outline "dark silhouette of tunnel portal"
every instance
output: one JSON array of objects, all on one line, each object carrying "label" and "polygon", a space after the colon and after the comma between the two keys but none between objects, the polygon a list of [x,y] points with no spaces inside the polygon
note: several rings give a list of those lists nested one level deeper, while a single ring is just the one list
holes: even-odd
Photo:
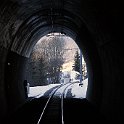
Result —
[{"label": "dark silhouette of tunnel portal", "polygon": [[51,32],[57,32],[64,33],[74,39],[83,52],[84,58],[87,64],[87,68],[89,76],[88,88],[87,95],[87,100],[96,106],[101,112],[105,116],[112,122],[120,124],[124,123],[123,113],[124,109],[123,102],[124,92],[123,77],[124,63],[123,47],[122,43],[124,39],[123,34],[124,27],[123,24],[123,1],[120,0],[115,2],[116,1],[97,0],[91,1],[93,0],[34,0],[5,0],[0,2],[0,68],[0,119],[4,118],[7,114],[12,112],[15,110],[26,101],[24,93],[23,81],[25,80],[25,66],[32,49],[38,40],[45,35]]}]

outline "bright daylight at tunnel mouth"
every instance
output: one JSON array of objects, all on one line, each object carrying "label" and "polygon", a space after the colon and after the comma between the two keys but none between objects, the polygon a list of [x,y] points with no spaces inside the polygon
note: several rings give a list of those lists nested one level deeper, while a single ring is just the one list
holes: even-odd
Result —
[{"label": "bright daylight at tunnel mouth", "polygon": [[[48,96],[49,93],[58,86],[63,85],[65,85],[65,87],[64,87],[57,91],[58,93],[56,94],[61,94],[65,88],[66,87],[66,91],[65,92],[64,97],[77,98],[86,98],[86,94],[88,82],[86,63],[84,60],[82,53],[78,46],[73,39],[68,36],[64,34],[58,33],[50,33],[39,40],[34,47],[31,54],[26,67],[26,75],[27,83],[29,84],[28,88],[28,92],[27,94],[29,98],[35,97],[36,98],[42,97],[44,96]],[[67,83],[68,85],[67,87],[66,85]]]}]

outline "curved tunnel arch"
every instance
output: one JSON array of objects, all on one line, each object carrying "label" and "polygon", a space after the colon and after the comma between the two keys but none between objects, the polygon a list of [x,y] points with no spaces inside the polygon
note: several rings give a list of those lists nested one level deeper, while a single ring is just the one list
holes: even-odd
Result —
[{"label": "curved tunnel arch", "polygon": [[[87,65],[89,77],[89,83],[87,95],[87,99],[96,105],[105,115],[113,117],[117,117],[117,120],[123,120],[123,116],[119,112],[118,105],[122,108],[121,100],[124,96],[120,93],[123,91],[123,84],[120,82],[123,82],[122,76],[123,70],[123,46],[121,45],[122,35],[121,29],[122,25],[119,14],[120,12],[117,7],[116,2],[113,6],[109,3],[104,1],[100,2],[96,0],[95,2],[70,0],[64,1],[64,9],[62,0],[60,3],[55,3],[54,9],[52,10],[52,14],[55,14],[56,16],[60,15],[60,18],[54,18],[54,26],[55,32],[60,32],[62,31],[74,39],[79,47],[81,48]],[[8,111],[6,110],[9,105],[12,109],[25,101],[24,94],[22,93],[23,89],[22,83],[24,79],[24,73],[26,61],[33,47],[38,40],[43,36],[50,32],[51,32],[51,22],[47,16],[51,13],[50,9],[52,4],[49,2],[52,0],[43,1],[39,0],[33,1],[24,0],[20,1],[16,0],[5,0],[0,6],[1,11],[0,16],[1,20],[0,25],[1,30],[0,33],[0,54],[3,58],[0,65],[2,78],[0,79],[1,83],[1,89],[0,91],[3,96],[0,96],[1,101],[1,106],[3,106],[3,112],[0,113],[3,117]],[[46,17],[41,18],[43,14],[47,14]],[[117,89],[117,94],[115,93],[115,89]],[[10,90],[8,90],[8,83],[9,85]],[[118,113],[114,113],[114,108],[115,110]],[[15,87],[12,92],[12,87]],[[11,67],[7,64],[10,63]],[[43,11],[44,8],[47,11]],[[116,101],[113,103],[114,99]],[[118,86],[116,82],[118,82]],[[6,96],[6,92],[8,92]]]},{"label": "curved tunnel arch", "polygon": [[[76,40],[76,42],[83,51],[84,56],[84,60],[86,55],[86,62],[88,67],[88,71],[91,78],[89,82],[91,82],[89,87],[92,87],[93,79],[96,84],[98,83],[96,82],[101,82],[98,87],[98,96],[97,101],[93,102],[99,104],[100,104],[100,102],[102,90],[100,85],[102,85],[101,77],[99,74],[99,79],[97,78],[98,81],[95,80],[94,76],[95,75],[95,71],[99,72],[102,70],[100,70],[101,68],[99,62],[101,60],[98,60],[99,56],[98,55],[96,46],[93,44],[92,44],[94,39],[92,35],[88,29],[85,24],[80,18],[73,14],[63,10],[62,13],[65,16],[61,17],[61,15],[59,19],[59,16],[54,23],[53,32],[59,32],[63,31],[66,35],[68,35],[74,39]],[[42,21],[47,20],[48,17],[47,17],[49,10],[47,10],[44,12],[45,11],[41,10],[34,14],[33,13],[33,17],[31,16],[27,19],[24,22],[20,27],[17,34],[22,38],[21,40],[15,40],[21,38],[15,35],[15,39],[12,48],[12,50],[18,53],[19,45],[21,49],[22,48],[22,45],[19,44],[24,43],[23,47],[24,51],[20,52],[21,55],[25,56],[30,55],[31,50],[35,44],[41,37],[50,32],[51,32],[51,24],[50,24],[46,22],[45,25],[42,22]],[[98,62],[93,62],[95,63],[94,64],[98,63],[97,64],[98,67],[96,69],[94,65],[91,66],[92,61],[93,61],[96,55],[96,59],[97,58]],[[30,33],[28,30],[28,28],[32,27],[32,25],[35,25]],[[91,95],[90,93],[92,89],[88,88],[90,89],[88,90],[90,95],[87,96],[92,97],[93,92]],[[47,16],[46,17],[46,18],[42,20],[42,16]],[[38,13],[38,17],[32,20],[33,19]],[[24,39],[23,41],[23,36],[27,38],[26,40]],[[54,9],[56,15],[58,16],[57,12]],[[74,16],[76,19],[76,21],[73,20]],[[14,46],[13,48],[14,44],[16,44],[15,49]],[[26,51],[27,54],[25,54],[25,50]],[[79,23],[77,23],[77,19]],[[91,58],[89,58],[89,54],[90,56]],[[26,33],[25,30],[26,30],[27,30]],[[28,48],[29,52],[27,50]],[[94,55],[91,55],[93,53]],[[94,69],[91,68],[94,67]],[[39,32],[38,34],[36,33]],[[92,56],[94,57],[93,59]],[[95,92],[97,93],[96,90]],[[58,18],[58,22],[57,20]],[[23,32],[24,29],[24,33]],[[24,36],[22,35],[24,34]],[[80,38],[80,42],[79,40]],[[85,48],[85,52],[84,50]],[[94,74],[92,74],[93,72]],[[44,14],[45,12],[45,15]],[[54,13],[53,14],[54,16]],[[19,38],[16,38],[17,37]],[[98,77],[98,74],[97,75]]]},{"label": "curved tunnel arch", "polygon": [[[75,28],[71,28],[74,26],[74,27],[78,27],[73,25],[77,23],[71,23],[72,19],[71,17],[69,21],[64,21],[67,19],[63,17],[64,25],[59,24],[59,22],[55,24],[54,25],[53,29],[54,31],[52,32],[59,32],[64,31],[62,32],[69,36],[73,38],[82,50],[83,50],[84,58],[84,60],[86,55],[86,62],[88,67],[89,77],[92,77],[88,79],[90,79],[89,88],[91,83],[91,87],[92,87],[93,80],[95,73],[93,72],[98,71],[100,72],[100,66],[99,64],[97,64],[97,66],[99,65],[99,67],[97,68],[92,69],[92,67],[96,67],[92,65],[91,64],[93,60],[91,53],[94,53],[94,58],[96,55],[97,61],[99,56],[98,55],[95,47],[93,43],[92,45],[92,40],[94,40],[92,36],[88,30],[83,23],[82,21],[82,25],[84,26],[80,27],[80,30]],[[35,26],[32,30],[34,31],[29,32],[27,27],[30,27],[30,23],[29,22],[29,26],[27,24],[28,23],[24,23],[21,31],[20,27],[19,30],[20,33],[16,33],[21,37],[15,38],[15,39],[12,46],[12,51],[16,52],[21,55],[24,56],[30,55],[31,50],[37,41],[42,37],[50,32],[51,32],[51,24],[47,24],[39,26],[37,23],[38,26]],[[98,101],[93,102],[95,103],[100,102],[101,95],[100,92],[99,93],[99,99],[97,98]],[[23,30],[27,30],[28,33],[24,33],[23,34]],[[92,97],[93,92],[92,94],[90,94],[91,90],[92,89],[89,89],[89,93]],[[99,90],[100,91],[102,91],[101,87],[99,87]],[[70,26],[68,25],[69,23],[67,22],[70,22]],[[91,55],[91,58],[89,58],[89,55]],[[97,83],[96,79],[94,82]],[[95,62],[95,63],[99,63],[100,62]],[[101,77],[99,74],[99,78]],[[30,21],[29,19],[27,22]],[[32,25],[33,24],[33,22],[31,23]],[[41,22],[40,22],[41,24],[43,23]],[[26,36],[26,41],[25,39]],[[23,45],[20,44],[22,43]],[[17,52],[20,51],[22,52]],[[69,15],[71,15],[70,13]],[[26,28],[25,27],[26,24]],[[31,24],[31,28],[32,26]],[[24,36],[22,35],[24,34]],[[16,35],[14,36],[16,37]],[[84,50],[85,48],[85,52]],[[101,80],[100,78],[99,80]],[[18,39],[20,40],[17,40]],[[17,45],[14,45],[15,44]]]},{"label": "curved tunnel arch", "polygon": [[[18,48],[22,42],[27,44],[28,43],[29,43],[32,38],[36,33],[41,31],[42,32],[40,37],[41,37],[50,32],[64,32],[68,35],[75,38],[76,33],[73,32],[78,32],[79,29],[78,29],[80,25],[78,24],[77,26],[77,22],[72,19],[77,15],[71,15],[73,14],[63,10],[62,12],[64,16],[62,16],[54,10],[55,11],[52,16],[55,16],[53,21],[54,25],[52,30],[51,28],[52,26],[51,19],[49,16],[49,21],[48,19],[48,15],[50,16],[52,15],[49,15],[49,8],[48,10],[44,9],[46,10],[44,13],[44,10],[41,10],[36,13],[35,13],[25,20],[20,26],[16,33],[13,37],[12,46],[11,44],[12,48],[10,48],[14,51],[18,51],[16,50],[20,48]],[[78,18],[78,23],[79,21],[81,25],[82,24],[82,20],[81,22],[80,18],[76,17],[77,20]],[[35,42],[37,41],[36,39]],[[22,54],[21,50],[20,51]],[[32,19],[33,17],[33,21]]]},{"label": "curved tunnel arch", "polygon": [[[44,9],[47,11],[41,10],[33,14],[24,21],[19,27],[17,31],[13,37],[11,47],[10,49],[20,55],[28,57],[30,54],[31,50],[35,44],[39,39],[40,38],[51,31],[51,20],[49,20],[48,19],[48,16],[50,12],[50,10]],[[90,32],[83,21],[78,17],[72,13],[63,10],[62,13],[62,14],[56,12],[54,9],[52,17],[53,15],[57,16],[52,18],[57,18],[54,22],[53,32],[62,32],[76,40],[77,43],[82,50],[85,49],[85,51],[83,51],[84,55],[84,59],[86,55],[87,57],[86,62],[89,63],[92,63],[93,59],[90,58],[90,61],[88,56],[92,54],[90,53],[94,53],[94,57],[97,56],[96,58],[98,59],[97,51],[94,44],[92,44],[93,41],[91,40],[94,40]],[[91,78],[91,79],[89,78],[91,83],[89,83],[92,87],[93,79],[95,74],[91,74],[97,70],[101,71],[100,70],[100,66],[99,64],[99,69],[97,68],[92,69],[93,65],[90,67],[91,66],[88,63],[89,70],[89,75],[93,75],[88,77],[92,77]],[[99,96],[98,102],[99,100],[101,97],[100,92],[99,93],[98,92]],[[102,91],[100,86],[99,89],[99,91],[101,91]],[[76,19],[76,20],[74,20],[74,16]],[[78,20],[79,23],[77,23],[77,20]],[[89,93],[91,90],[90,88]],[[90,93],[89,97],[91,95]],[[93,81],[96,82],[98,81]],[[47,23],[47,19],[48,21]],[[79,40],[80,38],[80,42]],[[88,52],[89,50],[89,54]],[[98,61],[97,63],[99,63]],[[99,77],[101,77],[100,75]],[[100,78],[99,80],[101,80]],[[62,15],[64,16],[61,16]],[[97,65],[98,67],[98,64]]]}]

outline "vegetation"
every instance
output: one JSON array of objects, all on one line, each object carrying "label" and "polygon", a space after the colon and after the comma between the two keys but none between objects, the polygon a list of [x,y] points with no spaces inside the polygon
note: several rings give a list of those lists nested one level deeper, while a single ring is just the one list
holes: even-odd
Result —
[{"label": "vegetation", "polygon": [[65,43],[63,37],[53,36],[55,37],[48,37],[45,39],[40,43],[36,44],[30,56],[30,58],[27,65],[27,79],[30,83],[31,81],[31,86],[40,85],[42,85],[50,83],[59,83],[59,79],[61,71],[62,65],[64,62],[63,54],[65,53],[63,51]]},{"label": "vegetation", "polygon": [[79,72],[80,74],[80,56],[78,51],[77,50],[74,57],[74,61],[73,70]]}]

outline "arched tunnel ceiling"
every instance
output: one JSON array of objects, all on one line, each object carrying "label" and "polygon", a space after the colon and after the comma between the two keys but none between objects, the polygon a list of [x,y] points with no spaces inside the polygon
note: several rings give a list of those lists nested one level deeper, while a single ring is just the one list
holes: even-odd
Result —
[{"label": "arched tunnel ceiling", "polygon": [[[0,34],[2,38],[1,44],[6,48],[10,49],[15,52],[24,56],[28,56],[32,48],[39,38],[48,33],[52,31],[59,32],[63,32],[72,37],[72,38],[79,37],[78,34],[80,32],[85,36],[87,31],[92,35],[95,37],[95,42],[97,47],[98,46],[102,45],[106,42],[109,42],[109,39],[111,39],[111,35],[114,35],[115,32],[114,32],[113,28],[116,23],[118,23],[117,17],[119,12],[117,6],[117,4],[112,4],[105,1],[100,1],[94,0],[96,1],[86,0],[80,1],[76,0],[7,0],[2,3],[0,8],[2,10],[0,14],[1,18],[1,29]],[[116,15],[115,13],[116,10]]]},{"label": "arched tunnel ceiling", "polygon": [[[38,39],[36,39],[35,38],[34,43],[29,41],[34,37],[38,37],[37,38],[40,36],[35,36],[36,34],[40,35],[37,32],[42,32],[40,33],[41,36],[40,37],[52,31],[65,32],[69,35],[71,31],[71,30],[76,32],[81,25],[81,18],[76,15],[75,16],[76,11],[73,13],[70,11],[75,10],[75,4],[78,4],[79,6],[79,3],[74,1],[74,3],[70,1],[57,0],[55,1],[48,0],[44,1],[39,0],[33,1],[34,0],[31,1],[16,1],[12,2],[10,1],[5,3],[3,7],[6,11],[5,12],[6,14],[9,10],[11,13],[11,19],[7,20],[6,21],[7,24],[4,29],[7,29],[3,32],[8,36],[3,38],[5,41],[6,42],[3,41],[5,47],[8,47],[20,54],[25,55],[27,54],[25,53],[28,47],[32,48],[31,46],[35,44]],[[3,17],[3,19],[7,18],[8,17]],[[23,47],[26,46],[26,48]],[[10,9],[11,7],[11,11]]]}]

